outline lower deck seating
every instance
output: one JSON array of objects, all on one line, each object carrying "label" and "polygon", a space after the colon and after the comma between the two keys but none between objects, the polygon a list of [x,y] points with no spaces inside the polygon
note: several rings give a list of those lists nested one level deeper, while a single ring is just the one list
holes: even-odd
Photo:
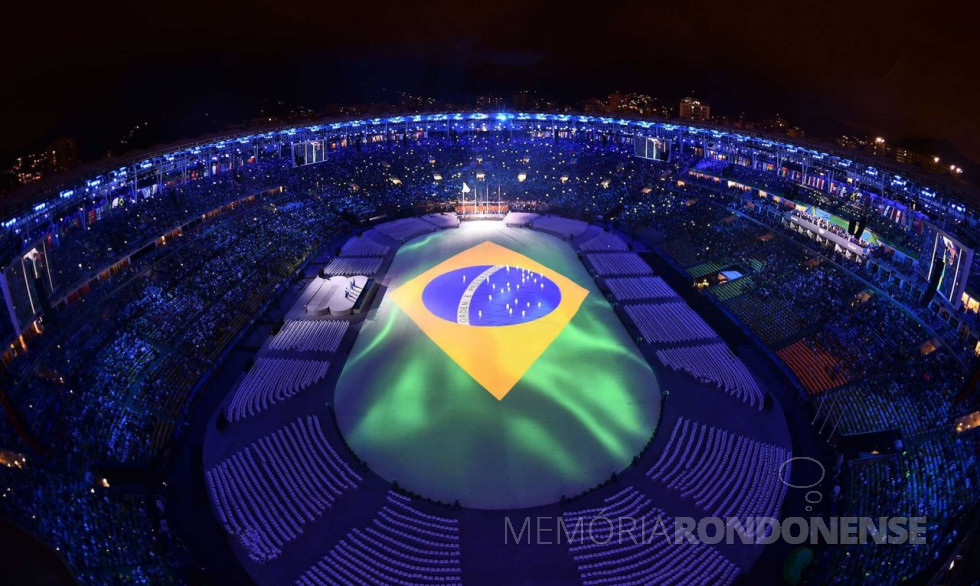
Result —
[{"label": "lower deck seating", "polygon": [[653,273],[650,267],[637,253],[627,252],[615,253],[604,253],[586,254],[585,258],[588,262],[600,276],[615,275],[648,275]]},{"label": "lower deck seating", "polygon": [[615,298],[619,301],[654,300],[677,298],[677,294],[661,277],[649,276],[641,276],[639,277],[621,277],[605,279],[605,283]]},{"label": "lower deck seating", "polygon": [[936,388],[924,388],[914,380],[907,386],[896,381],[886,382],[871,378],[852,383],[832,393],[826,393],[815,399],[816,408],[823,418],[827,418],[832,426],[836,426],[836,433],[843,435],[875,432],[899,428],[907,438],[948,424],[957,416],[957,407],[948,396],[944,396]]},{"label": "lower deck seating", "polygon": [[349,326],[349,322],[345,320],[294,320],[286,323],[270,343],[269,348],[275,350],[286,350],[332,352],[336,351]]},{"label": "lower deck seating", "polygon": [[756,517],[775,517],[780,509],[788,486],[779,478],[789,478],[791,452],[778,446],[751,439],[726,430],[703,424],[682,417],[677,420],[661,456],[648,472],[647,476],[680,493],[682,497],[690,499],[710,516],[739,518],[748,535],[755,535],[754,528],[746,519]]},{"label": "lower deck seating", "polygon": [[260,358],[252,367],[235,392],[227,410],[227,416],[230,421],[236,421],[259,413],[278,403],[287,399],[323,378],[328,372],[330,362],[315,360]]},{"label": "lower deck seating", "polygon": [[916,545],[847,545],[839,547],[830,561],[834,568],[834,584],[887,584],[914,583],[921,579],[921,573],[943,559],[957,532],[951,526],[956,524],[956,518],[968,523],[970,513],[975,514],[975,494],[980,481],[976,436],[939,432],[921,443],[908,446],[903,453],[891,457],[849,461],[845,466],[847,478],[843,501],[843,515],[876,519],[882,515],[895,516],[926,517],[925,543]]},{"label": "lower deck seating", "polygon": [[682,537],[677,540],[673,519],[663,511],[653,506],[650,500],[632,487],[628,487],[605,499],[602,506],[563,514],[564,530],[567,534],[569,549],[584,585],[623,584],[692,585],[697,584],[727,585],[732,583],[739,573],[739,568],[714,548],[699,542],[691,543]]},{"label": "lower deck seating", "polygon": [[351,237],[341,248],[341,255],[347,257],[376,256],[385,256],[389,251],[389,247],[378,243],[364,236]]},{"label": "lower deck seating", "polygon": [[628,245],[618,236],[612,233],[603,231],[594,237],[578,246],[580,250],[588,252],[624,252],[628,250]]},{"label": "lower deck seating", "polygon": [[504,221],[507,226],[523,226],[534,221],[540,217],[539,214],[524,212],[515,212],[511,211],[505,217]]},{"label": "lower deck seating", "polygon": [[703,262],[687,268],[686,271],[690,277],[696,280],[699,280],[713,273],[717,273],[725,269],[729,266],[729,263],[709,262]]},{"label": "lower deck seating", "polygon": [[791,369],[809,393],[816,394],[844,385],[848,382],[848,378],[838,362],[831,354],[822,349],[811,347],[805,340],[801,340],[777,352],[777,354]]},{"label": "lower deck seating", "polygon": [[749,276],[744,276],[709,288],[706,290],[717,299],[722,302],[731,300],[755,288],[755,281],[753,277]]},{"label": "lower deck seating", "polygon": [[[731,301],[726,302],[726,307],[756,335],[767,345],[779,347],[788,340],[797,336],[813,324],[812,317],[809,321],[800,316],[794,306],[782,300],[760,298],[756,293],[752,292],[745,295],[733,297]],[[744,277],[735,281],[737,283],[750,277]]]},{"label": "lower deck seating", "polygon": [[436,227],[431,223],[412,217],[414,218],[404,218],[377,225],[375,229],[379,232],[398,241],[403,243],[423,234],[435,231]]},{"label": "lower deck seating", "polygon": [[337,276],[359,276],[357,275],[370,276],[376,274],[381,268],[384,259],[380,257],[342,257],[333,258],[323,270],[326,275]]},{"label": "lower deck seating", "polygon": [[697,247],[685,238],[667,241],[663,246],[664,251],[680,265],[686,267],[694,265],[700,262],[699,257],[699,253]]},{"label": "lower deck seating", "polygon": [[652,343],[669,343],[682,342],[703,339],[714,339],[718,336],[703,319],[683,302],[669,302],[671,303],[627,305],[624,309],[646,341]]},{"label": "lower deck seating", "polygon": [[763,408],[763,393],[757,382],[743,362],[729,350],[724,343],[709,344],[661,350],[656,351],[657,358],[665,365],[673,369],[686,371],[701,381],[713,383],[734,397],[759,409]]},{"label": "lower deck seating", "polygon": [[253,443],[206,471],[208,489],[219,519],[227,532],[235,537],[253,561],[263,563],[279,557],[284,546],[301,535],[305,525],[316,520],[346,492],[357,488],[362,480],[338,455],[323,433],[320,421],[316,416],[302,417]]},{"label": "lower deck seating", "polygon": [[401,586],[443,584],[448,585],[461,584],[461,573],[458,520],[426,513],[413,506],[410,499],[389,490],[386,504],[366,527],[352,529],[321,559],[296,580],[296,586],[396,584]]},{"label": "lower deck seating", "polygon": [[421,219],[441,229],[450,228],[458,228],[460,224],[459,216],[454,213],[438,213],[434,214],[428,214],[420,217]]},{"label": "lower deck seating", "polygon": [[588,227],[588,223],[583,221],[555,216],[545,215],[533,220],[532,225],[535,230],[539,230],[562,238],[573,238],[582,234]]}]

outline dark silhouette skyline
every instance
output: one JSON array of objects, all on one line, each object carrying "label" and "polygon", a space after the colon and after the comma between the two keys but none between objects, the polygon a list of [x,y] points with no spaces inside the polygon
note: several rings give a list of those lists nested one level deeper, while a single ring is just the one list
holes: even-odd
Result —
[{"label": "dark silhouette skyline", "polygon": [[8,60],[0,90],[0,157],[9,158],[63,135],[77,137],[84,160],[100,157],[137,123],[150,122],[134,145],[194,137],[252,117],[272,99],[320,110],[325,104],[391,101],[395,89],[459,102],[487,92],[505,97],[526,88],[566,102],[631,90],[670,100],[692,93],[712,103],[712,114],[762,119],[778,113],[810,132],[854,132],[945,140],[971,160],[980,160],[980,119],[974,107],[980,97],[980,56],[964,11],[921,2],[721,3],[609,3],[580,8],[568,3],[544,1],[477,3],[435,2],[388,7],[376,4],[249,1],[218,5],[178,0],[161,5],[121,2],[20,4],[5,17],[1,37]]}]

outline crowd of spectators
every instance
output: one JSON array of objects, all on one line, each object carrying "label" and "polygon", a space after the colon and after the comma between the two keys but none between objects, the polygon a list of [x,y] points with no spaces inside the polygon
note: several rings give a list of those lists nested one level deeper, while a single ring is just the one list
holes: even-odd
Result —
[{"label": "crowd of spectators", "polygon": [[924,568],[946,562],[944,557],[956,538],[967,529],[965,524],[974,501],[978,471],[976,441],[970,438],[957,438],[948,432],[912,445],[898,457],[848,462],[845,469],[845,489],[841,497],[843,509],[850,515],[877,518],[883,515],[894,517],[926,517],[925,543],[899,546],[850,545],[837,548],[827,566],[832,569],[829,582],[836,584],[898,583],[915,581]]},{"label": "crowd of spectators", "polygon": [[[970,491],[978,480],[976,439],[953,437],[954,419],[979,407],[977,396],[956,400],[976,362],[970,348],[964,348],[957,333],[931,309],[921,307],[919,301],[923,288],[906,281],[902,287],[884,271],[870,271],[868,260],[849,257],[790,230],[783,221],[788,207],[742,196],[745,190],[708,179],[696,179],[684,185],[696,203],[674,210],[664,230],[663,250],[697,284],[708,270],[736,269],[748,273],[749,285],[718,302],[782,358],[803,358],[785,361],[813,396],[805,400],[827,420],[827,431],[838,435],[898,430],[904,442],[917,447],[867,460],[849,460],[841,472],[845,479],[841,510],[845,515],[916,515],[929,517],[928,545],[890,548],[857,546],[835,549],[826,566],[837,583],[891,582],[909,579],[941,560],[956,536],[959,524],[975,503]],[[741,169],[736,177],[748,184],[772,191],[787,187],[782,177]],[[880,259],[885,249],[872,247],[872,256]],[[703,174],[718,165],[698,165]]]},{"label": "crowd of spectators", "polygon": [[[161,513],[155,510],[163,488],[157,485],[140,487],[156,498],[148,500],[105,488],[90,473],[95,462],[157,467],[169,458],[170,448],[191,404],[198,379],[273,290],[293,273],[301,261],[329,236],[344,229],[344,225],[319,196],[288,190],[277,195],[259,198],[213,218],[164,247],[150,264],[140,263],[143,272],[121,271],[100,287],[100,295],[74,305],[32,347],[7,366],[4,390],[34,441],[43,446],[40,454],[30,450],[22,439],[8,434],[3,447],[29,453],[25,470],[0,467],[0,479],[7,482],[8,494],[24,498],[5,497],[4,512],[60,549],[84,582],[88,576],[93,582],[162,583],[167,575],[165,557],[180,553],[179,543],[160,529]],[[104,543],[92,536],[109,534]]]},{"label": "crowd of spectators", "polygon": [[[182,548],[164,527],[159,492],[137,497],[106,490],[90,475],[93,462],[146,465],[164,462],[191,405],[197,381],[275,289],[326,239],[376,218],[392,218],[450,209],[465,181],[472,197],[507,200],[513,209],[542,210],[590,221],[613,223],[624,230],[653,236],[660,248],[696,282],[727,269],[737,270],[744,285],[715,300],[774,351],[801,341],[834,357],[847,376],[827,392],[850,392],[844,383],[863,384],[906,413],[923,412],[921,402],[948,404],[964,372],[945,348],[919,351],[931,336],[910,311],[868,289],[853,273],[870,279],[862,265],[790,233],[762,201],[746,208],[730,196],[744,190],[690,175],[692,168],[789,196],[814,195],[780,175],[697,158],[696,152],[678,153],[669,164],[633,158],[631,145],[600,138],[517,135],[505,132],[357,143],[331,151],[323,162],[293,169],[291,161],[273,158],[118,201],[23,235],[26,243],[45,238],[55,295],[68,293],[122,257],[171,233],[165,244],[137,255],[110,270],[94,289],[60,307],[49,328],[7,364],[1,381],[6,399],[31,438],[0,428],[0,447],[28,453],[25,469],[0,467],[4,512],[61,550],[84,583],[110,581],[107,576],[125,576],[124,582],[167,582],[166,559]],[[917,436],[942,430],[957,410],[932,407],[928,417],[894,422]],[[955,464],[962,453],[939,443],[929,445],[928,466]],[[959,500],[948,486],[928,486],[943,499],[942,519],[956,515]],[[879,474],[899,479],[918,458],[896,460]],[[853,498],[872,508],[894,497],[866,490]],[[819,200],[823,210],[850,210],[851,202],[835,206]]]},{"label": "crowd of spectators", "polygon": [[790,212],[793,217],[805,220],[823,230],[829,232],[846,241],[862,248],[868,247],[868,243],[849,233],[845,228],[834,223],[826,218],[817,216],[808,212],[795,209]]}]

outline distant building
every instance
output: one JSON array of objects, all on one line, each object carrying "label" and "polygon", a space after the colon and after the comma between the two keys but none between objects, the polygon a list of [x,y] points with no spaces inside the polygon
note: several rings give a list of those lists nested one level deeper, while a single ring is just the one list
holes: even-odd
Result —
[{"label": "distant building", "polygon": [[762,124],[763,130],[774,133],[783,134],[790,137],[802,137],[806,133],[798,126],[794,125],[789,122],[780,114],[776,114],[775,118],[765,120]]},{"label": "distant building", "polygon": [[932,166],[938,166],[938,157],[927,156],[922,153],[911,151],[902,147],[896,147],[893,152],[894,157],[897,162],[911,165]]},{"label": "distant building", "polygon": [[569,111],[569,108],[560,106],[556,101],[549,99],[543,97],[537,93],[532,91],[523,90],[514,95],[512,99],[513,107],[518,111]]},{"label": "distant building", "polygon": [[522,90],[512,96],[512,104],[515,110],[519,112],[524,112],[533,110],[534,104],[534,97],[532,93],[526,90]]},{"label": "distant building", "polygon": [[50,163],[53,171],[58,172],[68,171],[78,165],[79,161],[76,141],[72,138],[66,137],[59,137],[46,149],[54,155]]},{"label": "distant building", "polygon": [[582,103],[582,110],[587,114],[606,114],[611,112],[611,109],[599,99],[589,99]]},{"label": "distant building", "polygon": [[679,116],[682,120],[701,121],[710,121],[710,106],[692,98],[685,98],[680,101]]},{"label": "distant building", "polygon": [[75,140],[67,137],[62,137],[57,139],[41,151],[24,155],[15,159],[12,165],[0,172],[0,194],[20,186],[38,182],[52,174],[68,171],[78,164],[78,152]]},{"label": "distant building", "polygon": [[476,98],[476,107],[478,110],[491,112],[500,110],[504,108],[505,104],[503,99],[497,96],[489,95],[481,95]]},{"label": "distant building", "polygon": [[744,112],[741,112],[738,117],[738,118],[734,120],[733,124],[736,128],[743,129],[755,129],[756,123],[750,120],[748,120]]}]

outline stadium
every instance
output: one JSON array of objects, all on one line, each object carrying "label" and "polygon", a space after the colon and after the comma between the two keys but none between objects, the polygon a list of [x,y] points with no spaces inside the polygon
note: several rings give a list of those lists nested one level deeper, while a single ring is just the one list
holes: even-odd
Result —
[{"label": "stadium", "polygon": [[[1,335],[5,341],[0,394],[6,422],[0,435],[3,529],[44,567],[49,583],[116,584],[773,584],[954,583],[977,549],[980,345],[977,202],[942,181],[888,161],[816,143],[703,124],[570,114],[471,111],[354,119],[228,133],[84,168],[4,213]],[[789,519],[836,527],[847,519],[872,520],[862,540],[814,530],[792,540]]]}]

